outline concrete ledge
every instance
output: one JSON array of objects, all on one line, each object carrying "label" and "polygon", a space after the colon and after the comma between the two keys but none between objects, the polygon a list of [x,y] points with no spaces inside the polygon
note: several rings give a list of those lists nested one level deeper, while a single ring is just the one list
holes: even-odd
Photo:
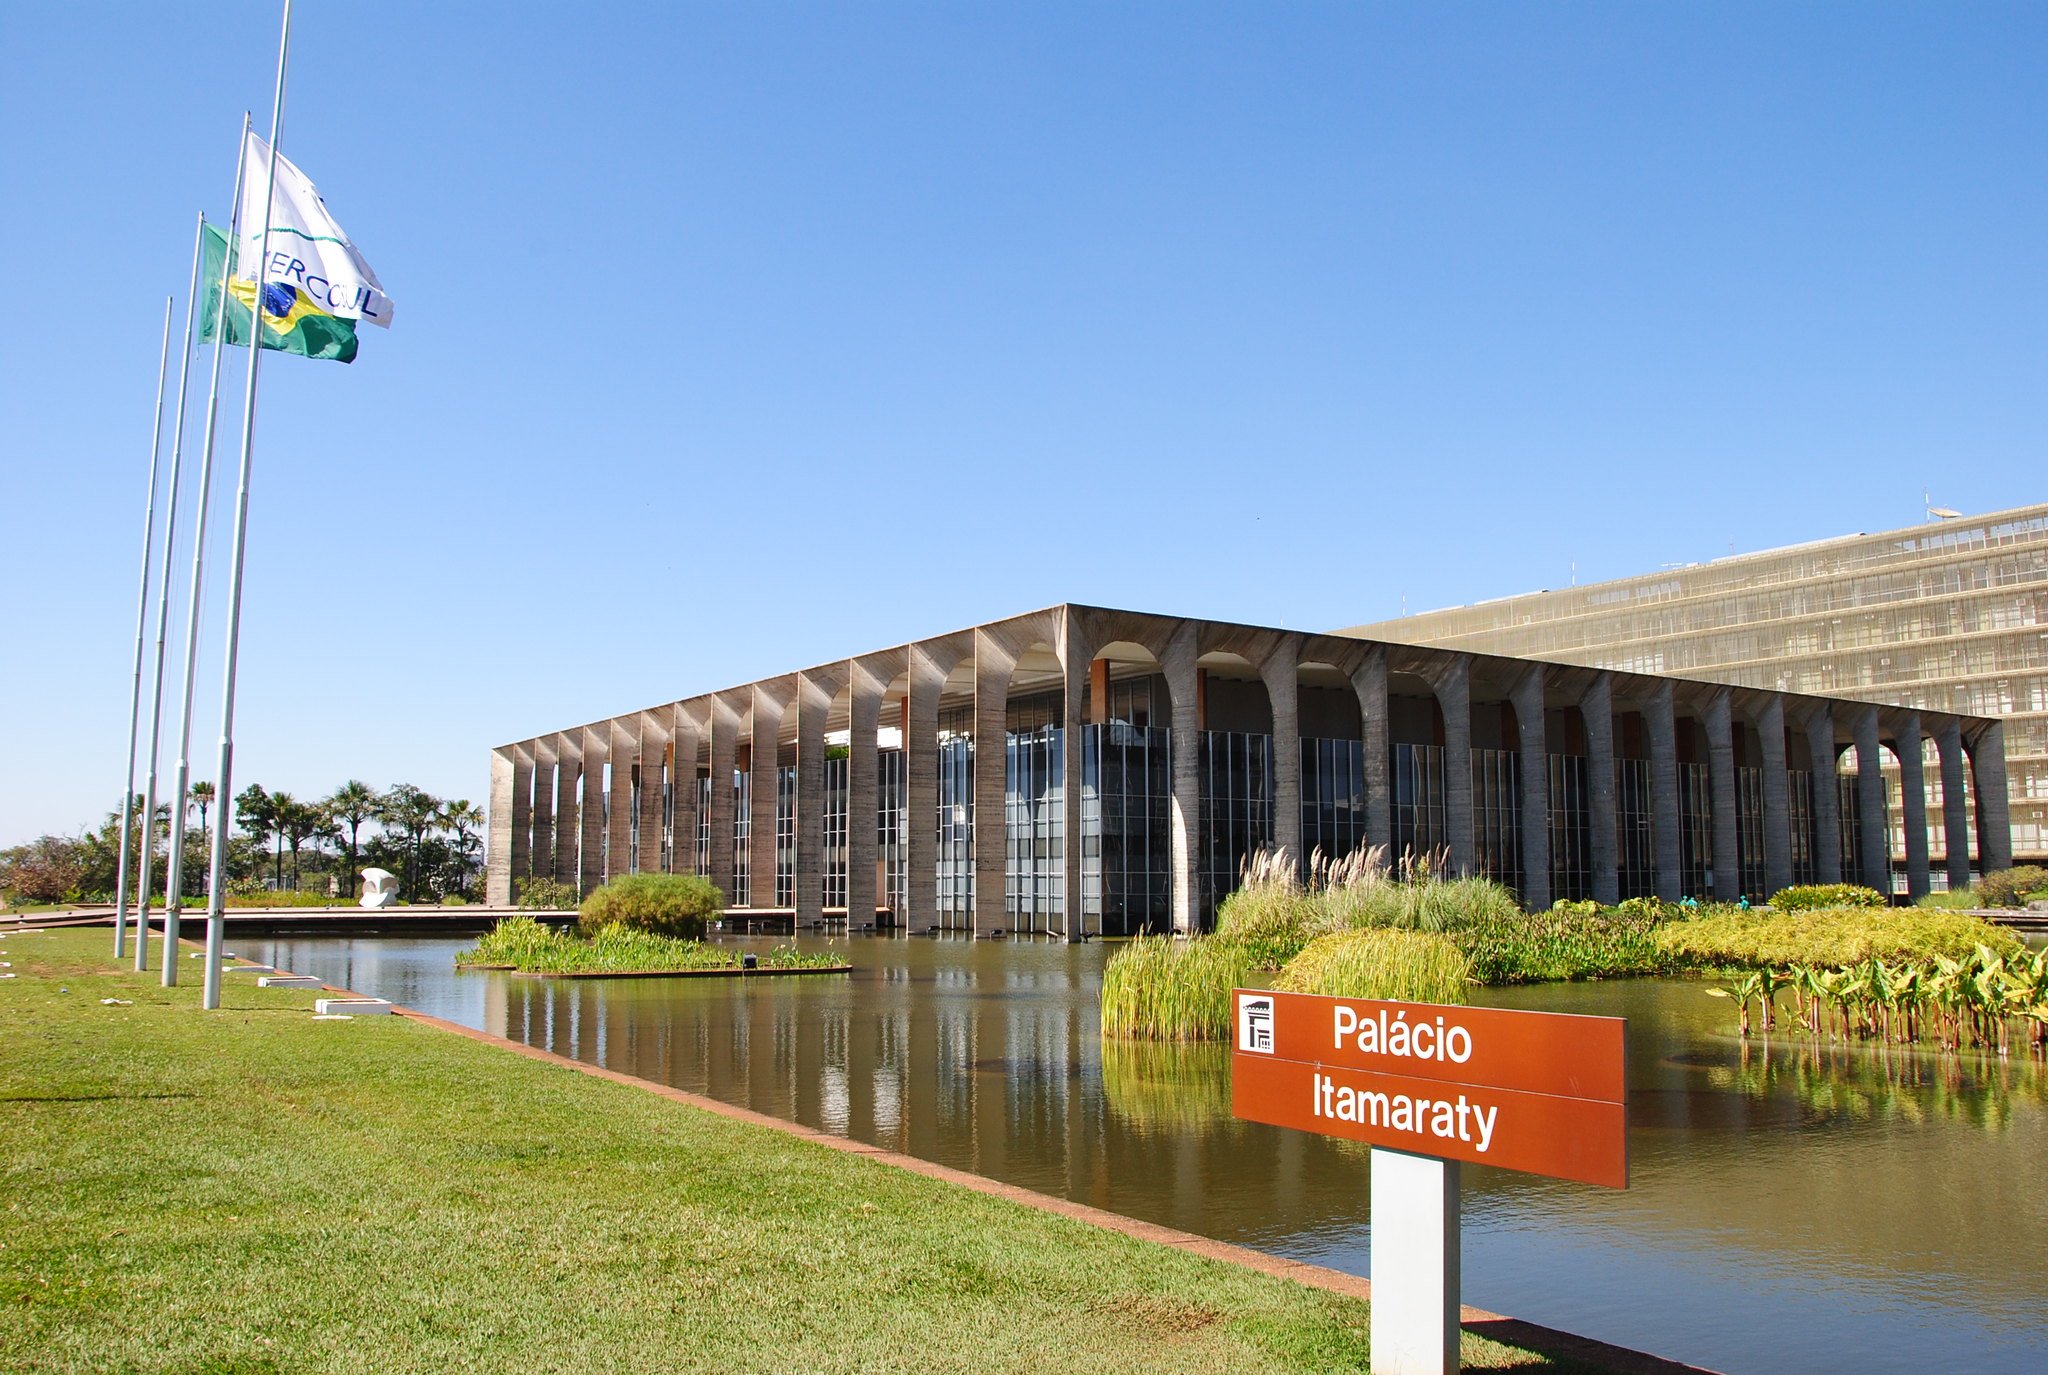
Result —
[{"label": "concrete ledge", "polygon": [[387,1000],[361,997],[337,997],[316,1000],[314,1011],[321,1016],[341,1015],[354,1016],[391,1014],[395,1006]]},{"label": "concrete ledge", "polygon": [[261,977],[257,980],[259,987],[321,988],[325,986],[316,977],[307,975],[281,974],[274,974]]}]

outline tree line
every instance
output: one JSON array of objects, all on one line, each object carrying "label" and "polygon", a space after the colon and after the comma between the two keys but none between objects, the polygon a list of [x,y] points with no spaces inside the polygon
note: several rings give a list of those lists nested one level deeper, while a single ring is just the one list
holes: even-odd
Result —
[{"label": "tree line", "polygon": [[[305,800],[254,783],[235,796],[225,869],[230,893],[243,894],[267,890],[330,892],[349,898],[359,893],[361,868],[383,868],[399,876],[401,894],[407,901],[472,900],[483,869],[484,810],[465,799],[442,799],[406,782],[381,790],[351,778],[325,797]],[[122,816],[110,810],[99,825],[70,836],[48,834],[0,853],[0,891],[15,903],[112,901],[116,889]],[[188,790],[180,888],[185,898],[204,899],[209,866],[209,821],[219,800],[211,783],[197,782]],[[152,896],[160,901],[165,894],[172,818],[170,805],[159,804],[149,826]],[[139,793],[129,801],[131,884],[140,867],[144,800]]]}]

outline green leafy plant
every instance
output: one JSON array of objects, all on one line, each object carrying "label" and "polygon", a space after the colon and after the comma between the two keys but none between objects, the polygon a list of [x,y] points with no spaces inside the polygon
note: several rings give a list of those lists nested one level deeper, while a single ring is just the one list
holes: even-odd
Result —
[{"label": "green leafy plant", "polygon": [[1346,997],[1441,1003],[1463,1003],[1471,980],[1471,963],[1453,940],[1440,934],[1418,931],[1370,928],[1328,934],[1315,940],[1283,968],[1274,986],[1280,990]]},{"label": "green leafy plant", "polygon": [[1824,966],[1852,965],[1874,957],[1890,961],[1925,960],[1936,954],[1964,957],[1980,943],[2008,953],[2021,948],[2017,937],[1972,915],[1931,909],[1849,908],[1786,913],[1763,909],[1744,911],[1730,908],[1707,912],[1693,919],[1666,923],[1656,931],[1657,944],[1679,964],[1697,967],[1733,966],[1757,968],[1805,963]]},{"label": "green leafy plant", "polygon": [[516,906],[523,910],[534,911],[564,911],[576,909],[580,900],[574,885],[549,877],[535,877],[522,881],[518,886]]},{"label": "green leafy plant", "polygon": [[1231,990],[1247,981],[1255,968],[1242,947],[1207,936],[1184,940],[1164,936],[1134,938],[1107,961],[1102,976],[1101,1025],[1104,1036],[1177,1041],[1217,1040],[1228,1037],[1231,1024]]},{"label": "green leafy plant", "polygon": [[1781,889],[1771,897],[1769,906],[1778,911],[1787,912],[1851,908],[1882,908],[1890,906],[1889,897],[1871,888],[1845,883],[1795,885]]},{"label": "green leafy plant", "polygon": [[2048,888],[2048,870],[2038,866],[2021,866],[1985,875],[1973,890],[1981,905],[1990,908],[2024,908],[2032,893]]},{"label": "green leafy plant", "polygon": [[723,910],[724,894],[707,879],[699,875],[645,873],[620,876],[596,889],[579,905],[578,930],[589,937],[611,926],[688,940],[702,939],[709,920]]}]

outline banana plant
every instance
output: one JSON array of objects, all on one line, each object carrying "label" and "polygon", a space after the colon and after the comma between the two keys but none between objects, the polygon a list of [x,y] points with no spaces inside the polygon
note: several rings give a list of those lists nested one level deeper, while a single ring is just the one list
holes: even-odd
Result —
[{"label": "banana plant", "polygon": [[1739,1036],[1745,1040],[1751,1035],[1750,1004],[1752,999],[1762,1000],[1764,980],[1762,972],[1754,971],[1725,987],[1713,987],[1705,990],[1707,995],[1734,1000],[1738,1005]]}]

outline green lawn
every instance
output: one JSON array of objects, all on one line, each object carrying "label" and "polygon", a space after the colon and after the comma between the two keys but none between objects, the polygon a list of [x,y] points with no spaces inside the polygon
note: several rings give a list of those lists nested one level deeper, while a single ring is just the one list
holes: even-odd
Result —
[{"label": "green lawn", "polygon": [[[45,1371],[918,1371],[1337,1371],[1366,1365],[1364,1304],[1024,1208],[393,1017],[313,1022],[308,992],[257,990],[250,976],[229,976],[225,1012],[200,1013],[192,986],[172,990],[109,968],[106,932],[0,935],[14,977],[0,987],[0,1367]],[[1466,1335],[1467,1364],[1534,1369],[1545,1361]]]}]

